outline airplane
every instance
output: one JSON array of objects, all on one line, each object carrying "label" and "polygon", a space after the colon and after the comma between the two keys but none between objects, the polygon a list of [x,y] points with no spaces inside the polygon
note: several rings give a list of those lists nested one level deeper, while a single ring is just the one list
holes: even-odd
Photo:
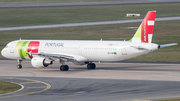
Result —
[{"label": "airplane", "polygon": [[53,64],[53,62],[57,60],[61,64],[60,69],[62,71],[69,71],[69,66],[65,63],[70,62],[72,62],[77,65],[86,65],[87,63],[87,69],[95,69],[96,67],[95,63],[92,62],[101,61],[119,61],[137,57],[143,55],[161,48],[177,45],[179,44],[175,43],[160,45],[154,43],[150,43],[152,42],[153,31],[155,22],[156,11],[149,11],[142,22],[134,35],[130,40],[126,41],[105,41],[101,40],[97,41],[90,40],[90,41],[85,40],[81,41],[75,40],[20,40],[16,40],[9,43],[6,46],[1,52],[2,56],[9,59],[14,59],[18,60],[18,63],[17,68],[20,69],[22,68],[21,62],[24,60],[31,60],[31,63],[33,67],[38,68],[43,68]]}]

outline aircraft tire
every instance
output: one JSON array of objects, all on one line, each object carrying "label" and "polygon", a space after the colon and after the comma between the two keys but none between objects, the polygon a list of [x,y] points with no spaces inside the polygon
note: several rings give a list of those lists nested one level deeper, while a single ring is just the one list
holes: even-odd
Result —
[{"label": "aircraft tire", "polygon": [[67,65],[61,65],[60,68],[61,71],[68,71],[69,70],[69,66]]},{"label": "aircraft tire", "polygon": [[87,65],[87,69],[95,69],[96,67],[97,66],[93,63],[90,63]]},{"label": "aircraft tire", "polygon": [[22,65],[18,64],[20,65],[17,65],[17,69],[22,69]]}]

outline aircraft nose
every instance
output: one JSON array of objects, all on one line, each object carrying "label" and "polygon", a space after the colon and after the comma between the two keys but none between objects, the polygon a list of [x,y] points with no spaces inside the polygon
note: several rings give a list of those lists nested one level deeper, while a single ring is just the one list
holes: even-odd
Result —
[{"label": "aircraft nose", "polygon": [[4,58],[5,56],[5,49],[3,48],[1,52],[1,54]]}]

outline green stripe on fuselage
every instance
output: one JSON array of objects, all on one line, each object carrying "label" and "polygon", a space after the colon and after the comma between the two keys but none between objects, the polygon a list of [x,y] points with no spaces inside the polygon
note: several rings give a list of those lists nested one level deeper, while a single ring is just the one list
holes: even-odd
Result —
[{"label": "green stripe on fuselage", "polygon": [[18,47],[18,51],[19,55],[21,58],[22,59],[27,59],[25,58],[30,56],[29,55],[25,53],[28,53],[28,46],[30,42],[31,41],[19,41],[16,46]]}]

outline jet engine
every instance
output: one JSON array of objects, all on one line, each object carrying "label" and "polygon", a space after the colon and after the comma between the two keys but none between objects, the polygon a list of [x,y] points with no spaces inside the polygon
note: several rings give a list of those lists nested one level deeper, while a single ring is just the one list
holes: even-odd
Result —
[{"label": "jet engine", "polygon": [[48,59],[49,58],[38,57],[34,57],[33,59],[32,57],[31,63],[33,67],[38,68],[43,68],[48,66],[49,65],[53,64],[52,60]]}]

